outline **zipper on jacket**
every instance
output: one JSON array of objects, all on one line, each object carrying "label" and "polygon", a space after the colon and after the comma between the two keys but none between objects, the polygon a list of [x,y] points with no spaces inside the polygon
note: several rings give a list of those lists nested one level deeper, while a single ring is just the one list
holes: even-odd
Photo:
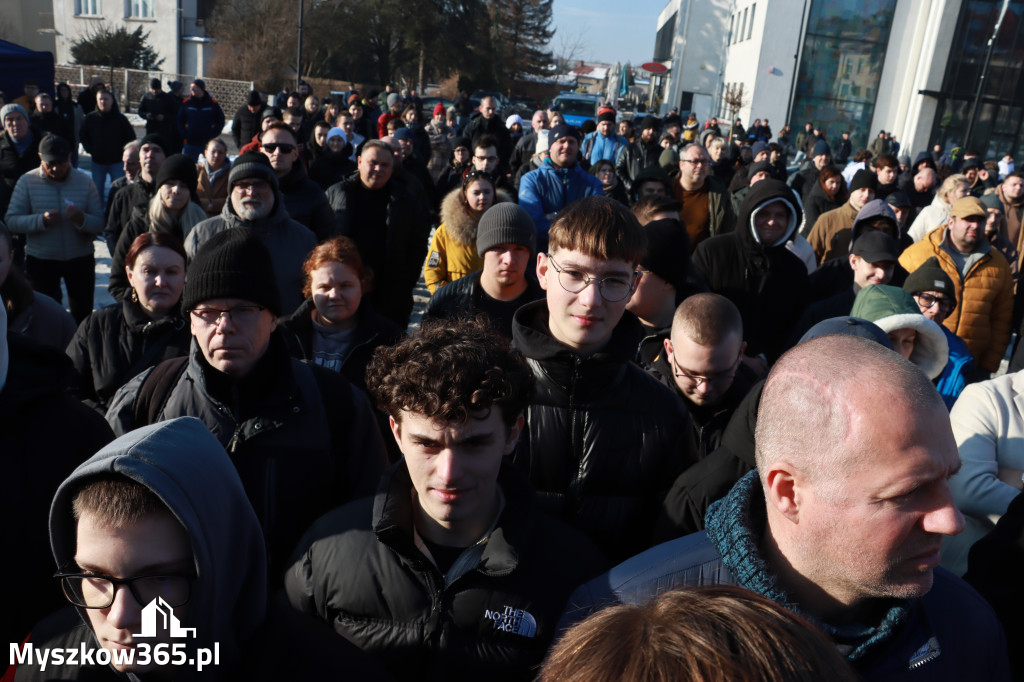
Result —
[{"label": "zipper on jacket", "polygon": [[908,664],[908,670],[914,670],[938,658],[942,652],[936,637],[932,636],[924,645],[913,654]]},{"label": "zipper on jacket", "polygon": [[569,406],[571,415],[570,426],[570,451],[576,458],[576,470],[575,480],[571,483],[569,492],[572,503],[572,513],[574,517],[582,497],[582,489],[584,474],[583,460],[584,456],[582,439],[578,437],[578,423],[579,411],[576,405],[576,387],[580,374],[580,368],[582,361],[579,357],[574,355],[574,365],[569,387]]}]

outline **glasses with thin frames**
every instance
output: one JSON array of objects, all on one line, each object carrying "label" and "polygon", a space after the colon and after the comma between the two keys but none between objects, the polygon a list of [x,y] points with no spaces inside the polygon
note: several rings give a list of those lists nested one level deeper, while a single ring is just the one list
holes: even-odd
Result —
[{"label": "glasses with thin frames", "polygon": [[671,360],[674,377],[685,379],[695,387],[699,387],[705,383],[707,383],[709,387],[723,381],[732,379],[735,375],[742,356],[742,351],[733,363],[730,368],[721,373],[710,376],[703,376],[691,374],[682,369],[678,364],[673,353]]},{"label": "glasses with thin frames", "polygon": [[232,308],[222,309],[210,307],[194,308],[190,312],[206,324],[213,326],[218,325],[224,316],[234,323],[243,326],[255,322],[261,312],[267,308],[263,306],[251,305],[240,305]]},{"label": "glasses with thin frames", "polygon": [[702,159],[693,159],[695,160],[687,159],[682,159],[683,162],[688,163],[694,166],[703,166],[710,165],[711,161],[710,160],[701,158]]},{"label": "glasses with thin frames", "polygon": [[177,574],[138,576],[123,579],[97,574],[67,573],[58,572],[53,576],[59,579],[65,597],[74,605],[82,608],[101,609],[111,607],[116,597],[117,589],[122,585],[127,586],[139,606],[144,606],[157,598],[162,598],[170,607],[185,605],[191,597],[191,587],[196,576],[189,574]]},{"label": "glasses with thin frames", "polygon": [[639,272],[633,272],[628,279],[618,276],[599,278],[593,277],[582,271],[572,268],[564,268],[558,265],[549,254],[545,254],[557,274],[559,283],[565,291],[572,293],[580,293],[592,283],[596,285],[602,297],[609,302],[616,302],[625,299],[634,288],[639,276]]}]

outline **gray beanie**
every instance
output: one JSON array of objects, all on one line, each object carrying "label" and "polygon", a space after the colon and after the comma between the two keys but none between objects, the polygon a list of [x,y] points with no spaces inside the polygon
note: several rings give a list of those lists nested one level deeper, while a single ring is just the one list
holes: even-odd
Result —
[{"label": "gray beanie", "polygon": [[24,107],[19,104],[13,102],[3,106],[0,110],[0,124],[9,115],[15,113],[21,114],[28,122],[29,117]]},{"label": "gray beanie", "polygon": [[244,179],[255,178],[263,180],[270,184],[277,195],[279,185],[277,176],[267,157],[261,152],[248,152],[238,157],[232,165],[229,174],[229,187],[233,188],[237,182]]},{"label": "gray beanie", "polygon": [[390,93],[387,98],[387,104],[389,108],[393,107],[397,103],[399,102],[400,98],[399,94],[395,93]]},{"label": "gray beanie", "polygon": [[517,204],[510,202],[501,202],[494,205],[487,210],[480,219],[477,228],[477,251],[481,256],[489,249],[502,244],[514,244],[523,246],[531,250],[531,254],[536,253],[536,228],[527,211]]}]

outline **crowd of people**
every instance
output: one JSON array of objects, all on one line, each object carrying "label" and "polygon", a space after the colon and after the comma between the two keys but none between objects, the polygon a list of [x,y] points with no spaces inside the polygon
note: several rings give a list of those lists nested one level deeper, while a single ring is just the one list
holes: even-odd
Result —
[{"label": "crowd of people", "polygon": [[[963,148],[924,150],[911,164],[887,132],[855,152],[848,132],[832,142],[810,121],[790,144],[787,125],[773,142],[768,120],[723,126],[690,113],[628,119],[607,103],[580,130],[555,108],[504,117],[494,96],[425,111],[415,90],[349,91],[319,99],[307,84],[267,97],[253,91],[230,124],[202,81],[152,85],[138,109],[147,129],[140,140],[100,78],[77,96],[62,82],[52,97],[34,84],[0,109],[0,415],[11,474],[3,480],[6,544],[18,556],[1,570],[21,592],[3,626],[13,659],[4,680],[292,679],[503,680],[1024,680],[1024,656],[1011,644],[1024,628],[1024,453],[1021,448],[1024,351],[1010,345],[1024,318],[1024,173]],[[97,240],[111,253],[110,306],[93,310]],[[413,293],[422,277],[431,299],[417,308]],[[172,624],[146,635],[156,609]],[[78,170],[80,148],[90,156],[91,174]]]}]

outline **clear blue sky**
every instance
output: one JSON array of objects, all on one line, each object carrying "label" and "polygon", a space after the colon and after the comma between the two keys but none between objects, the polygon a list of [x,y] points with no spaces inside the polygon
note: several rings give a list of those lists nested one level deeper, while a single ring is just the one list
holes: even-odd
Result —
[{"label": "clear blue sky", "polygon": [[553,22],[556,32],[550,47],[556,56],[562,53],[565,42],[573,43],[582,38],[581,58],[587,61],[597,61],[611,63],[629,61],[635,66],[652,59],[657,25],[657,17],[666,4],[666,0],[555,0],[553,8]]}]

